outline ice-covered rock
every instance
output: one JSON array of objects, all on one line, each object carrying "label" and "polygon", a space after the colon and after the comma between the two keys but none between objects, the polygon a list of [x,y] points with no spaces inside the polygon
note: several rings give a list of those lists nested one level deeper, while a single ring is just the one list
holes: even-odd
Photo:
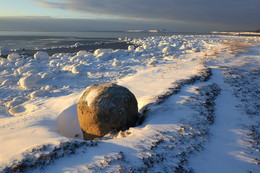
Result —
[{"label": "ice-covered rock", "polygon": [[158,61],[156,57],[153,57],[148,63],[147,65],[151,67],[155,67],[156,64],[158,64]]},{"label": "ice-covered rock", "polygon": [[113,61],[112,66],[121,66],[122,64],[122,62],[116,59],[114,59],[114,63]]},{"label": "ice-covered rock", "polygon": [[83,67],[82,65],[76,65],[78,66],[74,66],[71,71],[73,74],[78,74],[82,72],[84,68]]},{"label": "ice-covered rock", "polygon": [[13,100],[11,101],[10,101],[6,103],[5,104],[6,107],[11,108],[12,108],[21,104],[25,102],[26,101],[20,100]]},{"label": "ice-covered rock", "polygon": [[151,45],[149,44],[144,44],[143,47],[145,49],[150,49],[151,47]]},{"label": "ice-covered rock", "polygon": [[30,94],[29,95],[30,98],[33,99],[40,96],[44,95],[48,93],[46,90],[38,90],[34,91]]},{"label": "ice-covered rock", "polygon": [[135,51],[138,52],[142,52],[143,50],[144,49],[140,46],[136,48]]},{"label": "ice-covered rock", "polygon": [[77,47],[83,46],[85,44],[79,43],[75,43],[74,46]]},{"label": "ice-covered rock", "polygon": [[43,73],[41,76],[41,78],[45,79],[49,79],[53,77],[54,76],[53,73],[46,72],[47,73]]},{"label": "ice-covered rock", "polygon": [[82,51],[77,52],[77,56],[79,56],[84,57],[89,55],[90,53],[87,51],[82,50]]},{"label": "ice-covered rock", "polygon": [[102,53],[105,54],[106,53],[110,53],[114,50],[112,49],[98,49],[94,51],[94,55],[97,56]]},{"label": "ice-covered rock", "polygon": [[173,50],[172,47],[168,46],[167,46],[162,49],[162,53],[169,53]]},{"label": "ice-covered rock", "polygon": [[5,85],[8,86],[6,85],[11,85],[15,83],[14,80],[10,79],[7,79],[3,81],[1,85],[3,86]]},{"label": "ice-covered rock", "polygon": [[133,45],[129,45],[128,48],[129,51],[134,51],[135,50],[135,46]]},{"label": "ice-covered rock", "polygon": [[17,53],[12,53],[13,54],[9,54],[7,57],[7,59],[11,60],[20,59],[21,58],[19,54]]},{"label": "ice-covered rock", "polygon": [[92,58],[94,57],[93,54],[86,51],[81,51],[77,53],[78,54],[74,56],[69,58],[69,61],[74,62],[89,62],[91,59]]},{"label": "ice-covered rock", "polygon": [[196,51],[192,49],[189,49],[184,51],[187,53],[194,53]]},{"label": "ice-covered rock", "polygon": [[39,51],[34,54],[34,58],[38,60],[45,60],[49,59],[49,56],[47,52],[41,51]]},{"label": "ice-covered rock", "polygon": [[138,118],[137,114],[138,110],[137,105],[137,101],[135,97],[127,88],[113,84],[97,84],[88,87],[83,93],[80,98],[78,102],[78,115],[80,126],[83,132],[84,140],[91,140],[97,137],[101,137],[107,134],[108,132],[116,130],[123,130],[135,125]]},{"label": "ice-covered rock", "polygon": [[49,91],[53,89],[54,87],[50,85],[45,85],[47,86],[44,86],[39,89],[44,90],[45,90]]},{"label": "ice-covered rock", "polygon": [[23,77],[18,81],[18,86],[19,84],[22,88],[27,89],[31,89],[39,87],[40,77],[37,75],[35,75],[31,74],[31,75]]},{"label": "ice-covered rock", "polygon": [[26,110],[24,106],[20,105],[19,105],[17,106],[16,106],[10,109],[9,112],[11,114],[15,116],[19,116],[19,113],[21,113],[25,111]]},{"label": "ice-covered rock", "polygon": [[103,52],[99,53],[97,56],[96,54],[96,58],[104,60],[109,59],[107,58],[111,57],[111,54],[108,52]]},{"label": "ice-covered rock", "polygon": [[24,65],[25,61],[24,63],[23,59],[19,59],[21,60],[17,60],[15,63],[15,66],[19,67],[23,65]]},{"label": "ice-covered rock", "polygon": [[180,48],[178,49],[183,50],[186,48],[185,44],[184,43],[183,46],[182,44]]},{"label": "ice-covered rock", "polygon": [[21,96],[17,97],[13,98],[14,99],[10,101],[5,103],[5,106],[9,108],[12,108],[21,104],[27,101],[28,99],[26,97]]}]

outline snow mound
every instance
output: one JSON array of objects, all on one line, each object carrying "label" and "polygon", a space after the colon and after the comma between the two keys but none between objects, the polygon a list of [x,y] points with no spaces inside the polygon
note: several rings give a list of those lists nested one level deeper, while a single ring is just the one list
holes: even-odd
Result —
[{"label": "snow mound", "polygon": [[77,104],[73,104],[58,115],[57,122],[57,132],[61,133],[62,134],[67,137],[74,138],[78,138],[83,139],[83,135],[81,130],[80,127],[78,120],[77,109]]}]

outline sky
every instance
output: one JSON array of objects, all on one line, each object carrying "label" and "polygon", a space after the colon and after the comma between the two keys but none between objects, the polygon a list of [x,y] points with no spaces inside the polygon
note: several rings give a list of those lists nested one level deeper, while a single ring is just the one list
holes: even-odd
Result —
[{"label": "sky", "polygon": [[255,30],[260,28],[260,0],[0,0],[1,4],[0,17],[0,30],[21,30],[54,31],[91,31],[96,30],[100,31],[109,30],[114,31],[136,29],[166,29],[179,32],[183,31],[187,32],[198,31],[240,31]]}]

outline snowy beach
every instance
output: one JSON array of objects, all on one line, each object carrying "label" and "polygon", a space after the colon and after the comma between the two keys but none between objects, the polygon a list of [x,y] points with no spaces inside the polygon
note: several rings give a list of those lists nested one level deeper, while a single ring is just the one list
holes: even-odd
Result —
[{"label": "snowy beach", "polygon": [[[6,58],[0,57],[0,172],[132,172],[235,172],[239,173],[250,172],[256,173],[260,171],[260,120],[259,116],[260,60],[260,36],[198,35],[173,35],[171,36],[153,36],[141,38],[123,38],[119,41],[92,45],[77,44],[72,47],[49,49],[42,49],[24,52],[30,57],[22,58],[17,52],[21,54],[22,50],[11,52]],[[136,96],[142,123],[125,131],[111,133],[102,138],[91,141],[82,141],[82,133],[78,125],[76,104],[83,90],[90,85],[97,83],[110,83],[110,82],[127,87]]]}]

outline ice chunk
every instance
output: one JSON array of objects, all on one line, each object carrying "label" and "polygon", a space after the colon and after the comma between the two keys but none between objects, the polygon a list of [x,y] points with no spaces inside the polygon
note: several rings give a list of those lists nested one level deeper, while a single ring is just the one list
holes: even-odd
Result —
[{"label": "ice chunk", "polygon": [[102,59],[106,59],[110,57],[110,53],[106,52],[103,52],[99,53],[97,56],[96,54],[96,58]]},{"label": "ice chunk", "polygon": [[166,46],[166,47],[162,49],[163,54],[164,53],[168,53],[172,51],[172,48],[170,46]]},{"label": "ice chunk", "polygon": [[152,47],[148,44],[144,44],[143,47],[145,49],[150,49]]},{"label": "ice chunk", "polygon": [[25,111],[26,109],[23,107],[25,106],[19,105],[17,106],[16,106],[10,109],[9,112],[11,114],[15,116],[17,116],[18,113],[18,116],[20,112],[21,113]]},{"label": "ice chunk", "polygon": [[71,71],[73,74],[79,74],[82,70],[83,69],[82,66],[74,66]]},{"label": "ice chunk", "polygon": [[19,54],[17,53],[11,53],[13,54],[9,54],[7,57],[7,59],[12,60],[18,59],[21,58]]},{"label": "ice chunk", "polygon": [[6,85],[10,85],[14,84],[14,81],[11,79],[7,79],[3,81],[1,85],[3,86]]},{"label": "ice chunk", "polygon": [[148,63],[147,65],[151,67],[155,67],[156,64],[158,64],[158,61],[155,59],[151,59]]},{"label": "ice chunk", "polygon": [[47,52],[41,51],[39,51],[34,54],[34,58],[38,60],[45,60],[49,58],[49,56]]},{"label": "ice chunk", "polygon": [[114,59],[114,63],[113,61],[112,66],[121,66],[122,65],[121,61],[117,60],[118,59]]},{"label": "ice chunk", "polygon": [[79,43],[75,43],[74,46],[77,47],[83,46],[85,44]]},{"label": "ice chunk", "polygon": [[33,99],[40,96],[44,95],[48,93],[46,90],[36,90],[38,91],[34,91],[30,94],[29,95],[30,98]]},{"label": "ice chunk", "polygon": [[53,78],[53,74],[51,73],[45,72],[47,73],[43,73],[41,77],[42,78],[44,79],[48,79]]},{"label": "ice chunk", "polygon": [[183,50],[187,47],[184,45],[184,44],[178,49]]},{"label": "ice chunk", "polygon": [[135,50],[135,46],[133,45],[129,45],[128,48],[129,51],[134,51]]},{"label": "ice chunk", "polygon": [[135,50],[136,52],[140,52],[144,50],[143,49],[141,46],[137,47]]},{"label": "ice chunk", "polygon": [[19,60],[15,62],[15,66],[19,67],[23,65],[24,65],[24,63],[23,59],[19,59]]},{"label": "ice chunk", "polygon": [[104,54],[105,53],[109,53],[113,51],[113,49],[98,49],[94,51],[94,55],[97,56],[102,53]]},{"label": "ice chunk", "polygon": [[27,89],[31,89],[39,87],[38,82],[39,84],[40,78],[40,77],[36,75],[32,75],[31,73],[31,75],[24,77],[21,78],[18,82],[18,83],[22,88]]},{"label": "ice chunk", "polygon": [[82,50],[83,51],[79,51],[77,54],[77,56],[79,56],[84,57],[89,55],[90,53],[86,51]]},{"label": "ice chunk", "polygon": [[25,102],[26,101],[20,100],[13,100],[11,101],[6,103],[5,106],[9,108],[12,108],[21,104]]}]

